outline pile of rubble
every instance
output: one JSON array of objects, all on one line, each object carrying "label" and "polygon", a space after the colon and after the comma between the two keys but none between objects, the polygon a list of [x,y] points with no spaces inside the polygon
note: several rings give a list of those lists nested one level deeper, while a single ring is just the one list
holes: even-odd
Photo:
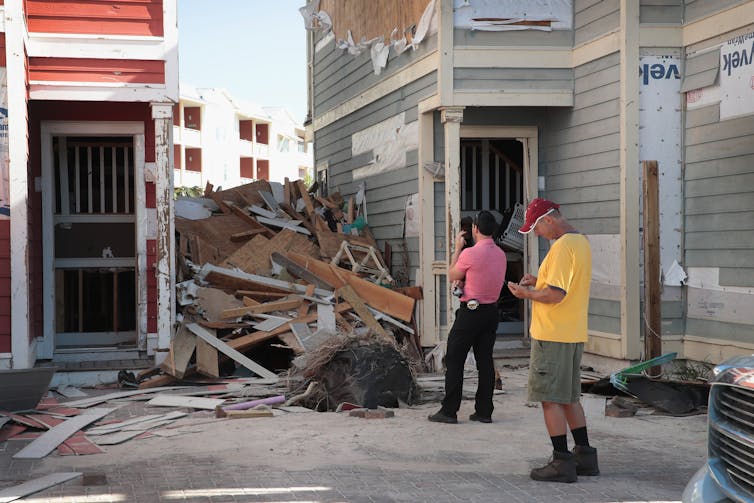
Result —
[{"label": "pile of rubble", "polygon": [[260,181],[227,190],[213,191],[209,184],[203,198],[180,198],[176,203],[177,296],[179,325],[163,364],[136,375],[139,389],[169,385],[194,377],[222,378],[243,367],[266,383],[275,383],[283,373],[291,391],[317,398],[313,405],[321,410],[333,410],[338,405],[331,397],[343,391],[333,389],[334,379],[322,375],[329,361],[336,362],[342,374],[343,361],[338,359],[344,347],[358,347],[376,358],[374,368],[393,368],[403,377],[385,376],[378,379],[380,386],[398,386],[400,390],[371,389],[369,384],[345,394],[343,398],[365,400],[373,407],[411,399],[415,384],[414,375],[422,356],[413,316],[415,304],[422,291],[416,287],[394,288],[391,273],[366,223],[364,197],[343,199],[338,193],[325,197],[315,195],[316,187],[307,188],[302,181],[287,182],[283,184]]}]

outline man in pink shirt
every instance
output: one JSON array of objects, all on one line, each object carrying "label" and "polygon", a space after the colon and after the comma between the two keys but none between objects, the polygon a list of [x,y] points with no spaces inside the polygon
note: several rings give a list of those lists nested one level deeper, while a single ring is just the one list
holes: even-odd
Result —
[{"label": "man in pink shirt", "polygon": [[463,284],[463,292],[461,296],[461,306],[456,312],[455,321],[448,336],[445,360],[445,394],[440,411],[427,417],[432,422],[457,423],[457,413],[461,404],[464,366],[468,351],[473,348],[478,370],[478,385],[475,400],[475,412],[469,416],[469,420],[490,423],[493,409],[492,399],[494,390],[495,372],[493,358],[493,350],[498,322],[497,301],[504,283],[507,261],[505,254],[495,243],[492,236],[497,226],[494,216],[488,211],[480,211],[472,223],[473,246],[463,249],[467,232],[461,230],[455,238],[455,248],[450,261],[448,280],[454,284]]}]

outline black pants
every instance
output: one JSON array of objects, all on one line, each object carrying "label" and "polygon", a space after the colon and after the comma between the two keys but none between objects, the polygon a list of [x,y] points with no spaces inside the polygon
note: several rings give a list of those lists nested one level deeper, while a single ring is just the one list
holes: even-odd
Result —
[{"label": "black pants", "polygon": [[478,416],[490,417],[493,410],[492,396],[493,398],[495,375],[493,357],[493,351],[498,323],[498,315],[496,304],[481,305],[475,310],[469,310],[463,303],[456,313],[456,318],[448,337],[445,359],[446,372],[445,377],[445,397],[442,402],[442,413],[451,416],[456,416],[462,399],[463,376],[464,366],[468,352],[473,348],[478,372],[478,386],[475,399],[475,411]]}]

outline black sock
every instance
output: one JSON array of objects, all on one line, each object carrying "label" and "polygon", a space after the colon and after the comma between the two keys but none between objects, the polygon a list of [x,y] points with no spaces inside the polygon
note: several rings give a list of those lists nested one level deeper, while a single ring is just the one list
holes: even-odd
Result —
[{"label": "black sock", "polygon": [[583,446],[588,447],[589,443],[587,431],[587,426],[582,427],[571,430],[574,440],[575,444],[579,446]]},{"label": "black sock", "polygon": [[567,437],[564,433],[563,435],[554,436],[550,436],[553,447],[556,452],[568,452],[567,443]]}]

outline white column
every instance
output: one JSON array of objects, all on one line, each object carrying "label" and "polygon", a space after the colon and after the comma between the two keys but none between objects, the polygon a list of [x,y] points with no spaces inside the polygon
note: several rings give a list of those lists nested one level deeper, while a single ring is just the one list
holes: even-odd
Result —
[{"label": "white column", "polygon": [[433,111],[419,114],[419,156],[418,164],[420,220],[421,224],[420,234],[419,259],[420,269],[418,273],[423,292],[423,298],[420,302],[419,315],[419,323],[422,346],[434,346],[440,341],[439,334],[439,327],[436,322],[436,310],[439,305],[436,290],[432,264],[435,260],[434,205],[434,177],[430,172],[423,168],[424,164],[434,161]]},{"label": "white column", "polygon": [[10,226],[11,280],[11,338],[12,364],[13,368],[28,368],[33,367],[35,359],[33,348],[35,342],[31,340],[29,317],[30,306],[28,232],[29,219],[28,208],[28,145],[27,141],[28,125],[28,112],[26,104],[24,33],[24,18],[21,0],[6,0],[4,9],[5,17],[7,87],[8,105],[8,159],[11,221]]},{"label": "white column", "polygon": [[620,176],[621,283],[621,341],[623,358],[634,359],[639,357],[641,349],[640,340],[641,315],[640,308],[639,229],[639,173],[639,78],[635,71],[639,64],[639,3],[634,0],[620,0]]},{"label": "white column", "polygon": [[[446,264],[449,264],[450,258],[454,244],[454,236],[460,229],[460,130],[463,117],[463,107],[443,107],[441,111],[441,121],[444,127],[446,211],[446,233],[447,237],[446,250]],[[454,318],[454,313],[459,303],[458,298],[448,294],[448,327],[452,325]],[[450,288],[450,282],[447,283],[449,294]]]},{"label": "white column", "polygon": [[157,260],[158,316],[157,320],[158,334],[158,340],[164,341],[171,339],[175,316],[175,262],[174,249],[175,245],[173,216],[174,212],[173,195],[172,160],[173,153],[172,144],[172,103],[151,103],[152,117],[155,124],[155,171],[157,230]]}]

